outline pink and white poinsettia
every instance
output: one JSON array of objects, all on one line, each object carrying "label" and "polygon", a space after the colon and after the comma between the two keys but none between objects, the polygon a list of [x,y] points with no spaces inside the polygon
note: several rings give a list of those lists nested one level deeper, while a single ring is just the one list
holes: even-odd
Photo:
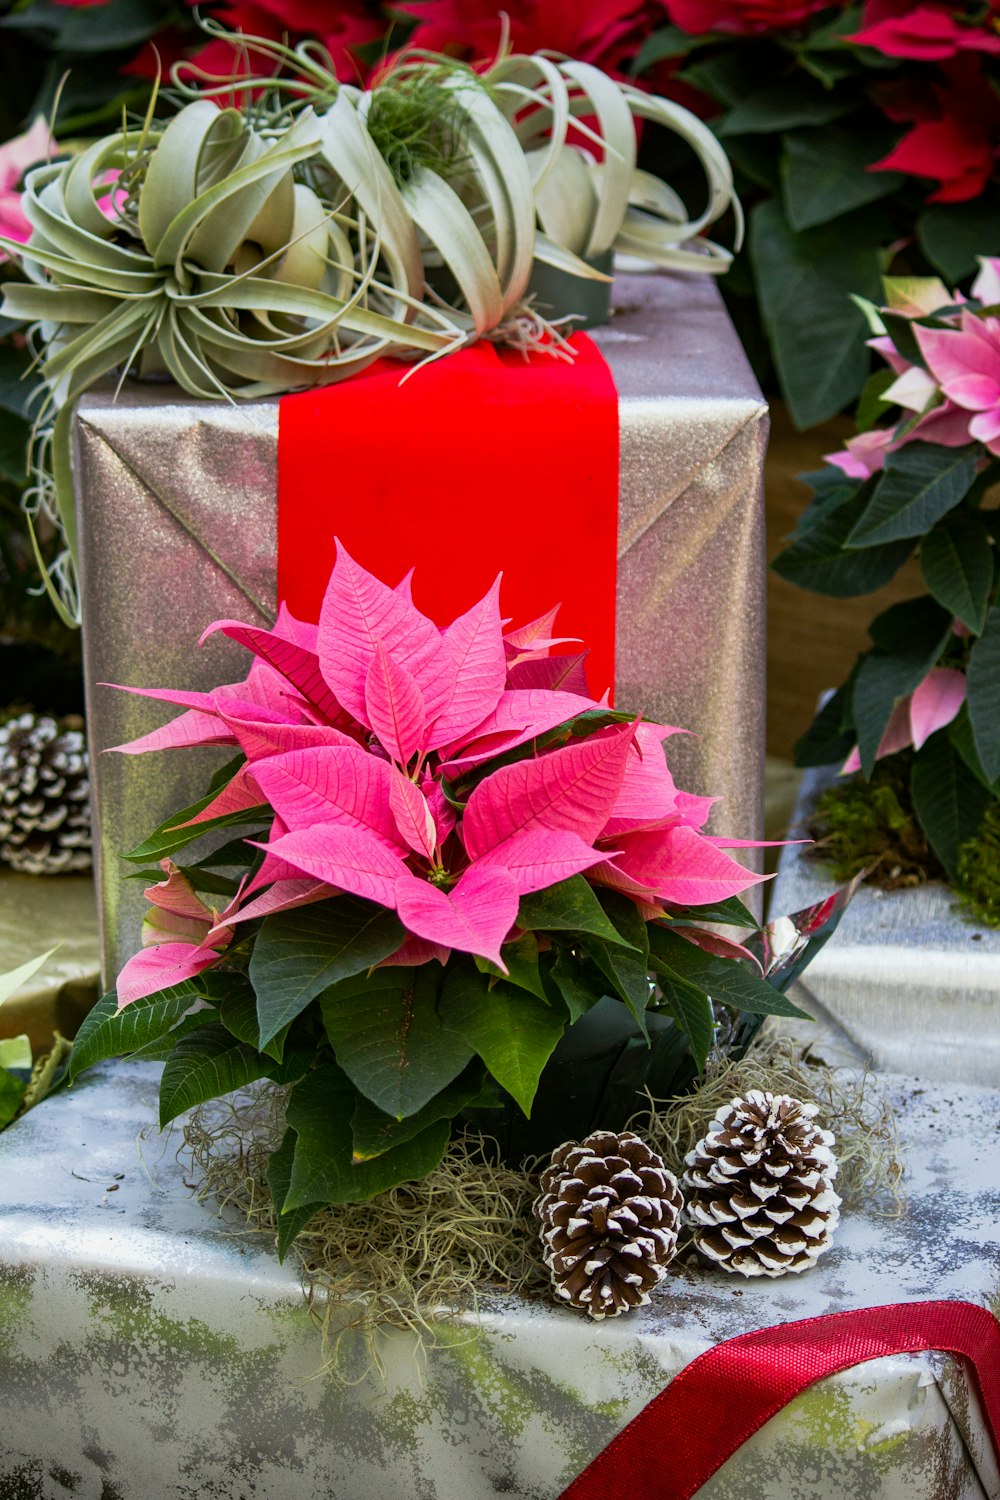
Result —
[{"label": "pink and white poinsettia", "polygon": [[[900,700],[893,710],[876,752],[876,760],[912,746],[918,751],[931,735],[955,720],[966,698],[967,685],[965,672],[955,668],[934,667],[914,691]],[[842,768],[841,775],[853,774],[861,769],[860,752],[855,746]]]},{"label": "pink and white poinsettia", "polygon": [[[515,933],[520,898],[579,874],[627,894],[648,917],[733,896],[760,880],[732,859],[720,842],[702,833],[712,802],[677,790],[661,748],[673,728],[642,723],[581,720],[607,708],[584,694],[580,657],[551,657],[553,614],[504,636],[498,580],[478,603],[443,630],[414,607],[407,580],[394,590],[365,571],[340,544],[317,627],[301,623],[283,609],[273,631],[223,620],[210,627],[245,645],[256,657],[246,680],[205,694],[130,688],[187,710],[166,726],[120,749],[126,753],[199,744],[230,745],[242,751],[247,761],[197,820],[263,805],[275,815],[259,870],[207,932],[210,943],[244,921],[346,891],[395,910],[408,935],[393,962],[445,961],[453,949],[485,958],[506,972],[502,947]],[[128,972],[127,1001],[169,983],[147,958],[140,977]],[[536,742],[560,726],[565,730],[548,749]],[[527,746],[531,753],[492,764]]]},{"label": "pink and white poinsettia", "polygon": [[145,995],[192,978],[215,963],[232,940],[232,931],[219,923],[218,914],[200,899],[189,880],[168,858],[160,862],[167,879],[146,889],[144,893],[151,906],[143,922],[142,949],[124,965],[117,982],[119,1009]]}]

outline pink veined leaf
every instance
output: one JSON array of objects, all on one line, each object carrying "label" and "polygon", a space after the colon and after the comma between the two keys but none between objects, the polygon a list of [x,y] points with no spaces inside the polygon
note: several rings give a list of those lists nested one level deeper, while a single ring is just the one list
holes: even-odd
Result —
[{"label": "pink veined leaf", "polygon": [[317,647],[318,627],[315,623],[302,621],[295,617],[285,602],[280,601],[274,629],[276,635],[315,654]]},{"label": "pink veined leaf", "polygon": [[429,860],[433,858],[437,837],[437,830],[435,820],[424,794],[417,786],[393,766],[389,782],[389,803],[398,832],[409,847]]},{"label": "pink veined leaf", "polygon": [[213,948],[189,943],[168,942],[143,949],[127,961],[118,977],[117,984],[118,1010],[137,1000],[192,978],[218,961],[220,956]]},{"label": "pink veined leaf", "polygon": [[389,794],[391,764],[356,747],[335,745],[293,751],[254,762],[254,777],[268,801],[291,831],[310,828],[315,824],[339,824],[365,829],[376,835],[384,844],[398,846],[401,842],[391,810]]},{"label": "pink veined leaf", "polygon": [[456,825],[457,819],[457,810],[447,799],[439,782],[431,777],[426,777],[422,783],[421,788],[435,823],[437,844],[439,848],[443,846],[445,841]]},{"label": "pink veined leaf", "polygon": [[677,817],[677,789],[667,765],[660,737],[661,730],[652,730],[646,725],[639,725],[635,739],[640,753],[629,757],[620,788],[609,818],[601,837],[614,838],[621,832],[659,825]]},{"label": "pink veined leaf", "polygon": [[474,788],[464,812],[461,833],[469,857],[475,860],[511,836],[527,828],[542,827],[577,833],[583,840],[591,843],[603,827],[618,794],[637,726],[632,724],[609,730],[538,757],[502,767]]},{"label": "pink veined leaf", "polygon": [[545,828],[532,828],[516,834],[484,853],[471,868],[498,867],[508,872],[520,896],[546,888],[590,868],[608,858],[608,852],[595,850],[575,833]]},{"label": "pink veined leaf", "polygon": [[337,560],[323,602],[319,626],[318,653],[322,674],[340,703],[359,721],[369,725],[364,695],[368,671],[379,641],[394,663],[406,669],[420,688],[428,721],[432,721],[444,708],[452,692],[450,661],[437,626],[423,615],[403,595],[385,585],[359,566],[338,540]]},{"label": "pink veined leaf", "polygon": [[[663,831],[619,835],[620,852],[607,861],[611,868],[622,873],[627,879],[647,888],[660,898],[683,906],[695,906],[736,895],[768,877],[757,875],[740,865],[694,830],[683,825],[675,825]],[[602,865],[592,877],[604,882]]]},{"label": "pink veined leaf", "polygon": [[597,706],[593,700],[566,692],[555,692],[544,690],[508,690],[504,691],[493,712],[461,741],[454,742],[446,751],[449,771],[453,766],[457,771],[468,768],[503,751],[514,748]]},{"label": "pink veined leaf", "polygon": [[[889,719],[876,753],[877,760],[907,747],[912,743],[912,730],[910,720],[910,700],[908,696],[896,704]],[[849,775],[862,769],[859,750],[855,746],[841,769],[840,775]]]},{"label": "pink veined leaf", "polygon": [[160,862],[167,879],[143,890],[146,900],[165,911],[193,920],[211,925],[213,913],[197,894],[189,878],[185,876],[172,860],[166,858]]},{"label": "pink veined leaf", "polygon": [[447,963],[451,951],[448,947],[414,936],[408,936],[396,952],[375,965],[376,968],[398,966],[417,967],[426,962],[437,961],[443,966]]},{"label": "pink veined leaf", "polygon": [[702,797],[690,793],[677,791],[676,806],[680,821],[686,825],[695,829],[702,829],[709,818],[712,808],[719,799],[714,797]]},{"label": "pink veined leaf", "polygon": [[508,667],[507,687],[517,690],[542,690],[568,692],[586,697],[588,693],[585,665],[589,652],[585,652],[564,656],[547,656],[536,659],[521,660]]},{"label": "pink veined leaf", "polygon": [[447,891],[406,873],[397,888],[397,909],[400,919],[412,934],[450,948],[484,957],[508,973],[499,950],[516,919],[519,902],[516,886],[510,875],[500,868],[475,865],[466,870],[455,885]]},{"label": "pink veined leaf", "polygon": [[454,691],[445,709],[434,721],[428,741],[429,749],[449,744],[470,732],[493,711],[504,690],[506,671],[499,607],[499,575],[487,595],[452,624],[442,635],[444,649],[450,655]]},{"label": "pink veined leaf", "polygon": [[791,840],[787,839],[775,840],[759,840],[732,838],[724,835],[703,835],[704,841],[720,849],[784,847],[799,844],[805,844],[814,842],[808,838]]},{"label": "pink veined leaf", "polygon": [[243,900],[247,900],[257,892],[280,880],[301,879],[301,871],[280,858],[272,852],[272,846],[280,838],[288,833],[288,827],[276,813],[269,833],[264,858],[256,873],[240,893]]},{"label": "pink veined leaf", "polygon": [[748,948],[732,939],[696,927],[674,926],[670,929],[695,946],[712,955],[728,959],[748,959],[762,976],[764,971],[759,959]]},{"label": "pink veined leaf", "polygon": [[394,592],[401,596],[408,603],[412,606],[413,604],[412,582],[415,570],[412,566],[409,570],[395,587]]},{"label": "pink veined leaf", "polygon": [[509,667],[522,662],[542,659],[554,646],[566,644],[579,644],[579,638],[569,637],[556,637],[552,634],[560,607],[558,603],[543,615],[526,625],[507,632],[503,639]]},{"label": "pink veined leaf", "polygon": [[108,687],[137,696],[144,697],[188,708],[197,709],[210,713],[215,711],[215,692],[192,691],[155,688],[141,688],[105,682],[100,682],[97,686]]},{"label": "pink veined leaf", "polygon": [[314,652],[285,639],[275,632],[227,620],[219,620],[209,626],[201,636],[199,645],[212,634],[219,631],[248,649],[287,680],[328,722],[336,725],[343,717],[342,707],[328,686],[320,670],[319,659]]},{"label": "pink veined leaf", "polygon": [[401,765],[405,766],[416,752],[427,748],[428,720],[422,693],[414,677],[386,652],[381,642],[377,642],[374,655],[369,664],[365,685],[366,720],[388,754]]},{"label": "pink veined leaf", "polygon": [[934,668],[917,687],[910,700],[909,714],[913,745],[918,751],[934,732],[952,722],[960,710],[966,698],[966,677],[964,673],[952,668]]},{"label": "pink veined leaf", "polygon": [[247,764],[240,767],[232,778],[203,810],[184,823],[170,826],[188,827],[263,805],[265,800],[253,776],[251,766]]},{"label": "pink veined leaf", "polygon": [[167,749],[187,748],[204,745],[237,745],[236,738],[216,715],[193,709],[181,714],[163,726],[127,743],[108,748],[113,751],[131,755]]},{"label": "pink veined leaf", "polygon": [[390,908],[397,906],[397,888],[402,878],[409,875],[400,854],[389,849],[383,841],[367,829],[329,824],[293,831],[271,842],[268,847],[278,857],[301,872],[334,887]]},{"label": "pink veined leaf", "polygon": [[232,731],[240,747],[251,761],[296,750],[338,745],[357,748],[357,741],[332,726],[312,724],[291,724],[235,715],[220,706],[219,716]]},{"label": "pink veined leaf", "polygon": [[148,909],[142,921],[140,939],[143,948],[169,943],[183,942],[201,946],[211,927],[212,913],[198,918],[185,917],[155,906]]},{"label": "pink veined leaf", "polygon": [[297,876],[275,881],[268,890],[250,900],[234,911],[227,909],[220,919],[220,925],[233,925],[330,898],[340,892],[321,881],[307,877]]}]

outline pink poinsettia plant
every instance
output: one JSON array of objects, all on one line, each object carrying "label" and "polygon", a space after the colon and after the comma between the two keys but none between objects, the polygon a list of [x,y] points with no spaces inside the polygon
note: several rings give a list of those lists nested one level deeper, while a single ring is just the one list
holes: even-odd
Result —
[{"label": "pink poinsettia plant", "polygon": [[[202,801],[169,819],[128,857],[155,871],[139,950],[80,1033],[73,1068],[122,1051],[167,1058],[161,1098],[164,1119],[200,1098],[265,1077],[290,1085],[287,1209],[306,1211],[306,1177],[318,1149],[302,1113],[318,1099],[344,1129],[323,1147],[339,1159],[340,1191],[358,1196],[427,1169],[443,1152],[454,1116],[490,1091],[529,1114],[541,1074],[568,1027],[609,997],[638,1035],[669,1026],[694,1071],[704,1064],[719,1022],[728,1013],[792,1012],[750,938],[721,937],[717,924],[757,927],[737,895],[760,881],[728,852],[747,843],[705,832],[713,800],[676,787],[662,745],[678,731],[590,697],[582,653],[556,656],[555,611],[514,630],[500,616],[500,578],[478,602],[443,629],[415,607],[408,578],[389,588],[339,547],[317,625],[302,623],[283,607],[272,629],[223,620],[208,627],[247,648],[253,660],[244,680],[208,691],[128,688],[184,710],[166,725],[118,749],[128,755],[215,745],[236,752]],[[232,827],[243,834],[191,864],[180,852],[206,833]]]},{"label": "pink poinsettia plant", "polygon": [[816,495],[776,568],[784,577],[816,591],[845,597],[879,588],[916,552],[928,594],[895,605],[872,622],[872,646],[800,742],[797,754],[802,765],[843,759],[843,772],[870,775],[877,761],[905,752],[901,770],[928,841],[948,874],[954,874],[961,844],[973,835],[1000,790],[1000,718],[995,694],[1000,628],[997,511],[985,501],[1000,477],[1000,258],[983,258],[967,299],[933,277],[886,282],[887,306],[867,309],[875,335],[869,342],[890,367],[872,380],[860,407],[868,426],[827,457],[828,469],[809,477]]}]

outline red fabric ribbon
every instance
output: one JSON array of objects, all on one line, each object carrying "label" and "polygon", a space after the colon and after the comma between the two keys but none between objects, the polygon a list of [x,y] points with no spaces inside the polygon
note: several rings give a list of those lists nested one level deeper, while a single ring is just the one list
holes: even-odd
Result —
[{"label": "red fabric ribbon", "polygon": [[964,1301],[931,1301],[844,1312],[776,1326],[745,1334],[719,1344],[689,1363],[563,1492],[563,1500],[689,1500],[743,1443],[791,1400],[821,1378],[885,1355],[940,1350],[968,1359],[980,1393],[994,1446],[1000,1460],[1000,1324],[989,1310]]},{"label": "red fabric ribbon", "polygon": [[448,623],[482,596],[502,569],[501,611],[517,625],[524,625],[561,601],[558,635],[583,639],[591,651],[587,665],[590,690],[598,695],[613,685],[618,504],[618,399],[611,372],[596,346],[582,333],[571,340],[577,354],[571,363],[542,353],[529,358],[482,342],[416,371],[389,359],[340,384],[282,398],[279,410],[278,491],[278,594],[299,617],[316,620],[338,536],[356,560],[393,586],[413,567],[415,604],[440,624]]}]

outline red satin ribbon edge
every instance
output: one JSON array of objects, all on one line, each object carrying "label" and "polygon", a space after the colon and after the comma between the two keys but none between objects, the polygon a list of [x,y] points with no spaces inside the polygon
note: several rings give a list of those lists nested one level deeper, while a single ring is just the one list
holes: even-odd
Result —
[{"label": "red satin ribbon edge", "polygon": [[724,1341],[694,1359],[621,1431],[563,1493],[559,1500],[616,1500],[638,1496],[645,1500],[689,1500],[746,1440],[794,1398],[822,1378],[882,1356],[934,1350],[961,1356],[969,1362],[982,1402],[990,1436],[1000,1463],[1000,1323],[987,1308],[961,1300],[901,1304],[837,1313],[758,1330]]}]

